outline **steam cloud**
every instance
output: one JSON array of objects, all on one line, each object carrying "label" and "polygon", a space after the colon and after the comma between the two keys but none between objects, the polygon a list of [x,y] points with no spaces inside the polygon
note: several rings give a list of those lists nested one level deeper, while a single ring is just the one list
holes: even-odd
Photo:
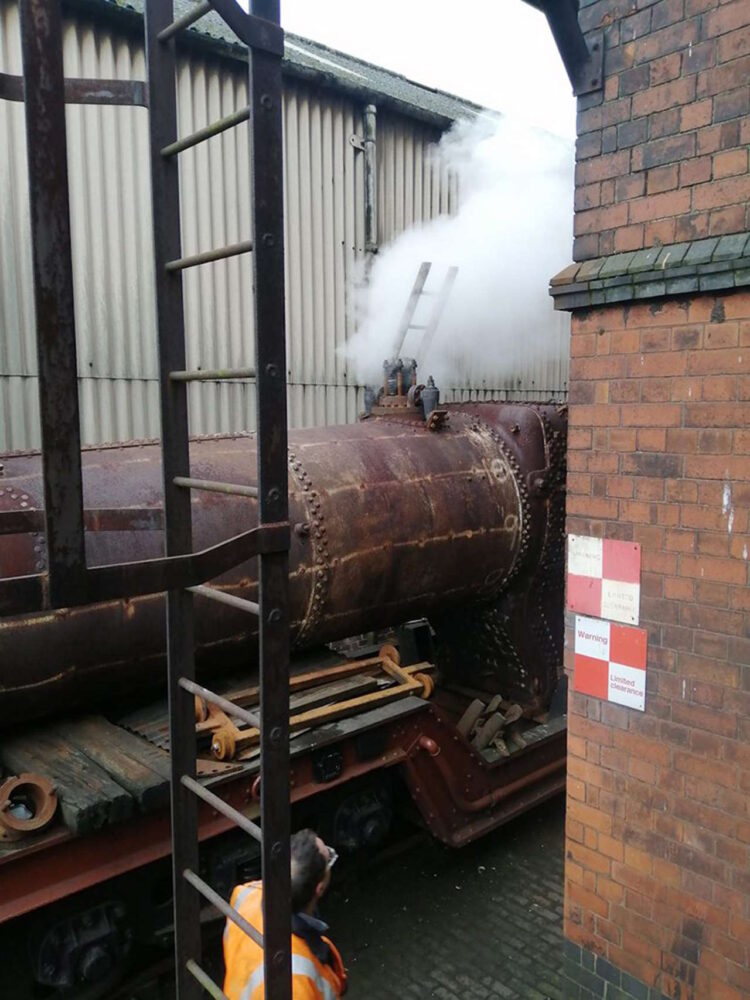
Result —
[{"label": "steam cloud", "polygon": [[[437,292],[450,265],[460,269],[427,357],[418,356],[422,331],[410,331],[399,355],[418,358],[420,382],[432,373],[441,389],[459,387],[549,390],[562,387],[569,329],[568,314],[555,313],[548,292],[549,279],[571,260],[573,203],[573,146],[570,141],[513,122],[504,117],[486,116],[475,121],[457,123],[436,148],[435,156],[459,177],[460,205],[457,216],[445,216],[406,231],[375,258],[367,284],[360,284],[354,296],[359,329],[344,350],[359,384],[381,385],[383,360],[393,356],[396,332],[421,262],[433,262],[424,290]],[[530,385],[541,359],[560,362],[550,377],[558,385]],[[414,324],[427,323],[435,298],[423,297],[413,319]]]}]

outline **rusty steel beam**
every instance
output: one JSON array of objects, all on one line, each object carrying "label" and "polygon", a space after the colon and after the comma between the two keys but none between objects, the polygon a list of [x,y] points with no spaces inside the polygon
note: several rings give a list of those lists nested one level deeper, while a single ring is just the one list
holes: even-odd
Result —
[{"label": "rusty steel beam", "polygon": [[[64,104],[87,104],[121,106],[139,106],[146,107],[148,103],[146,81],[134,80],[117,80],[78,78],[69,78],[64,80]],[[0,99],[20,102],[24,100],[23,77],[0,72]]]},{"label": "rusty steel beam", "polygon": [[603,61],[604,43],[603,32],[591,33],[588,43],[578,23],[578,0],[525,0],[525,2],[545,15],[567,73],[575,95],[579,96],[603,89]]},{"label": "rusty steel beam", "polygon": [[[287,524],[251,528],[235,536],[201,550],[174,556],[146,558],[140,561],[129,561],[108,565],[99,565],[88,569],[78,590],[70,595],[66,608],[74,608],[97,603],[157,594],[175,588],[190,588],[218,575],[259,554],[286,550],[289,531]],[[0,616],[17,614],[17,606],[46,607],[46,574],[19,576],[0,581]],[[6,553],[29,548],[23,540],[12,539],[4,546]],[[117,530],[127,537],[131,532],[119,525],[99,529],[102,533]],[[41,554],[41,541],[33,547]]]},{"label": "rusty steel beam", "polygon": [[[132,531],[163,530],[163,510],[159,508],[125,508],[83,509],[85,531]],[[43,510],[0,510],[0,535],[12,535],[43,532],[45,521]]]},{"label": "rusty steel beam", "polygon": [[39,391],[48,565],[48,585],[53,603],[62,603],[63,595],[79,595],[84,585],[86,566],[84,538],[79,406],[66,137],[62,39],[62,16],[58,0],[29,0],[21,5],[21,36],[24,76],[26,134]]}]

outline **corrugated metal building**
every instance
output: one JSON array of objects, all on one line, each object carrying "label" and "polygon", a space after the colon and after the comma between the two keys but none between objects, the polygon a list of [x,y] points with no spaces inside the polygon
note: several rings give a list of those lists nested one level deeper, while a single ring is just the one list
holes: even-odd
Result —
[{"label": "corrugated metal building", "polygon": [[[480,108],[294,36],[286,37],[284,109],[289,426],[351,421],[362,408],[362,393],[338,350],[353,330],[350,290],[360,275],[368,241],[382,246],[414,223],[455,211],[458,200],[457,182],[433,163],[427,150],[457,118],[479,114]],[[72,104],[66,109],[83,441],[93,443],[159,436],[146,109]],[[38,446],[39,436],[23,104],[0,99],[0,378],[0,451]],[[187,254],[246,239],[251,229],[248,187],[248,129],[245,123],[181,155],[183,250]],[[242,255],[184,273],[189,368],[252,367],[252,260]],[[129,80],[145,78],[140,0],[129,6],[107,0],[84,0],[66,5],[64,52],[66,76]],[[245,56],[214,16],[203,19],[182,52],[178,74],[179,130],[184,135],[248,104]],[[254,420],[254,386],[250,383],[200,383],[191,387],[191,432],[210,433],[252,428]],[[541,398],[564,396],[567,385],[567,338],[559,328],[550,332],[560,340],[559,360],[526,365],[517,374],[513,394]],[[367,103],[377,107],[375,232],[367,234],[364,154],[360,148]],[[19,0],[0,0],[0,73],[20,75]],[[507,390],[478,393],[503,399]]]}]

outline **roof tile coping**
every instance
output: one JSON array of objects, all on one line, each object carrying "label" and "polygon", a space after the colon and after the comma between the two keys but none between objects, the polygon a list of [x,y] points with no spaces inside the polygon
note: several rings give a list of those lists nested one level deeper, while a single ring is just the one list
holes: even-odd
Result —
[{"label": "roof tile coping", "polygon": [[550,292],[557,310],[573,310],[609,302],[659,297],[665,294],[703,290],[726,290],[750,285],[750,232],[735,234],[632,251],[571,264],[550,279]]}]

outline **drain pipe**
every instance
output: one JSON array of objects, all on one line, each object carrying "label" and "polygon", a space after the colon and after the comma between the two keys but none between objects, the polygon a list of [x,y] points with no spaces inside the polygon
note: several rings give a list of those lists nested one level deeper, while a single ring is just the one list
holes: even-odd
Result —
[{"label": "drain pipe", "polygon": [[365,193],[365,250],[367,254],[375,255],[378,251],[378,231],[376,187],[377,156],[376,145],[377,109],[375,105],[370,104],[365,107],[364,116],[364,171]]}]

